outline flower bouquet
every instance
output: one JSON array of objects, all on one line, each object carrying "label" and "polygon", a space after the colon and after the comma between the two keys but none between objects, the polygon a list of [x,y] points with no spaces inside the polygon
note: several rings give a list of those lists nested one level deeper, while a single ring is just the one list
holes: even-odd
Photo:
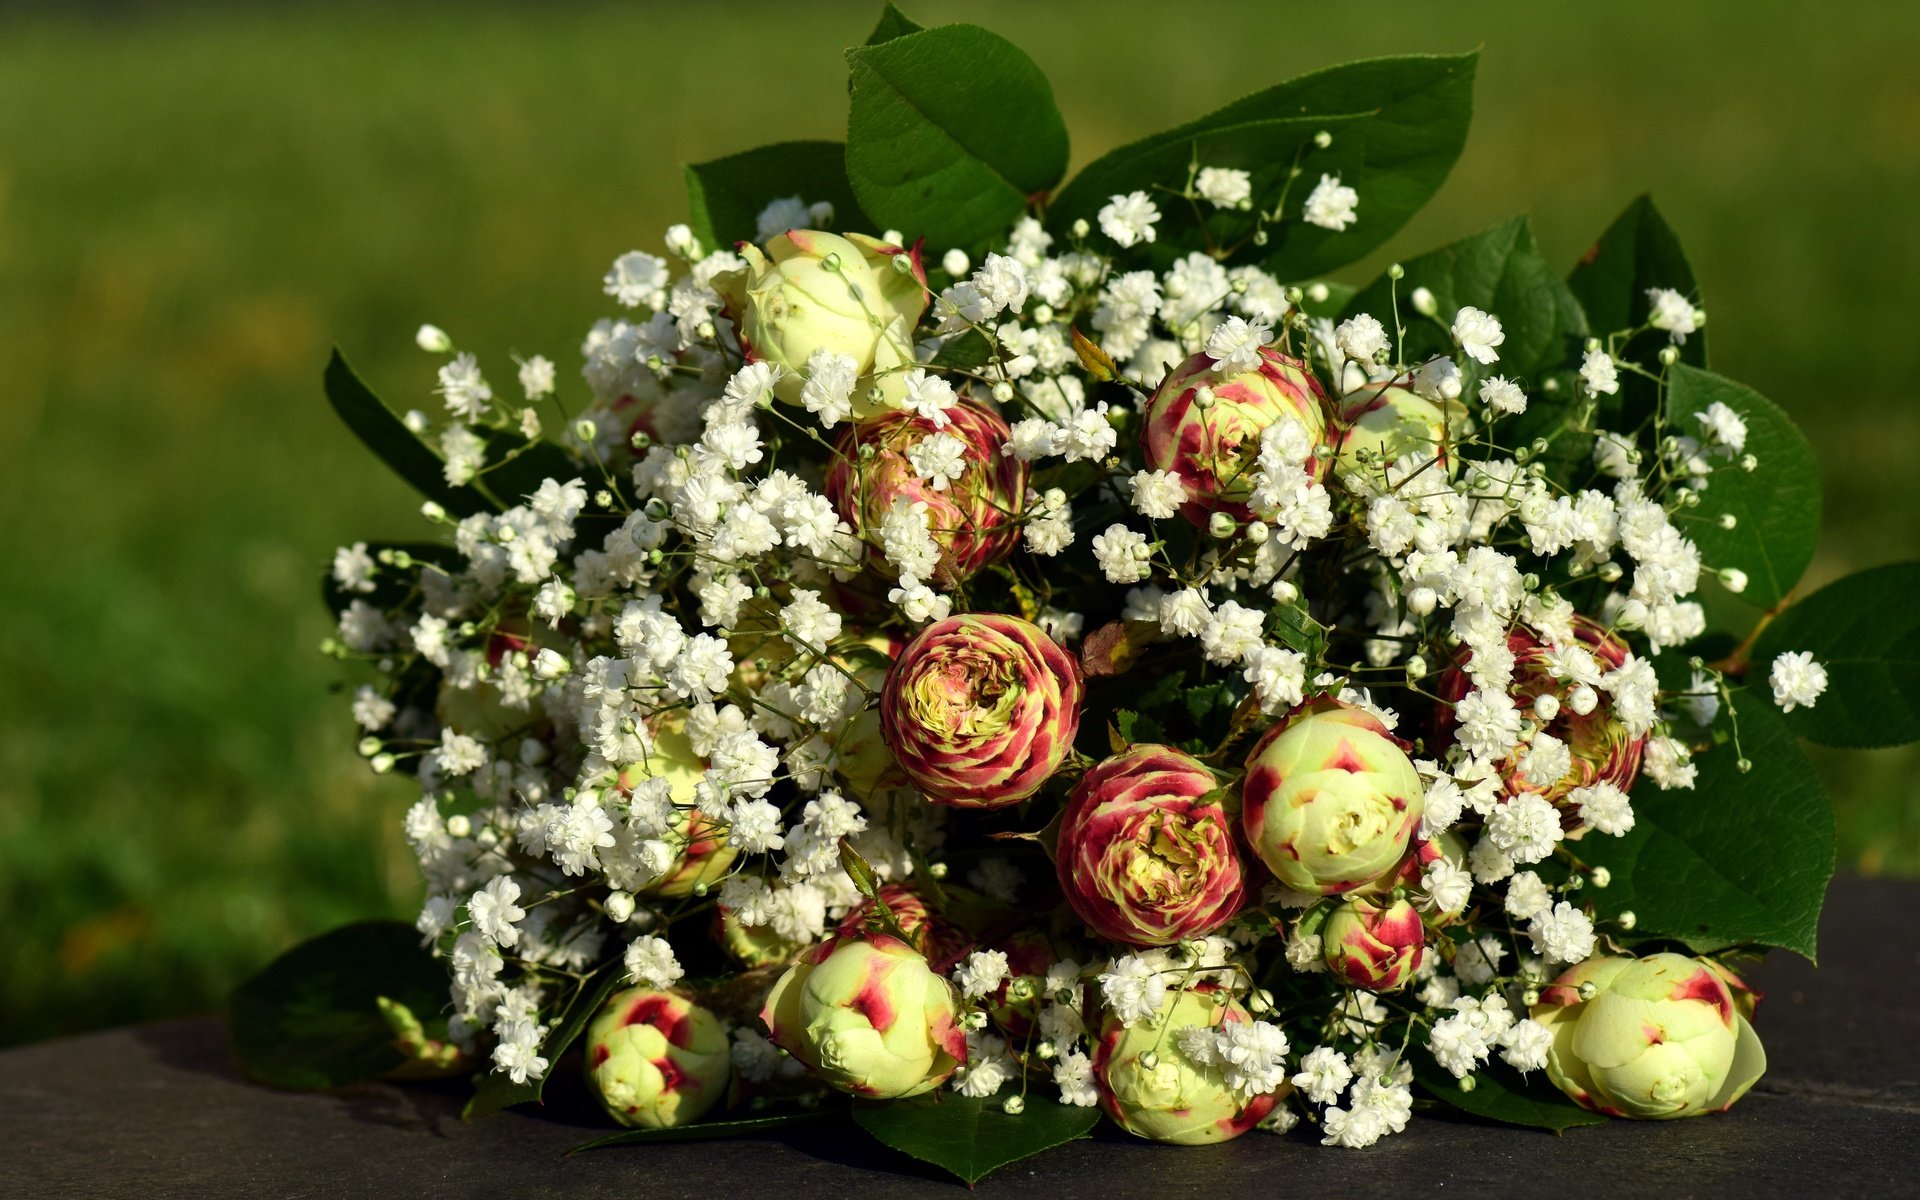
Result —
[{"label": "flower bouquet", "polygon": [[687,168],[689,218],[606,272],[612,315],[586,334],[578,381],[529,356],[506,387],[431,325],[417,339],[441,362],[434,414],[390,410],[336,354],[325,391],[347,425],[425,496],[423,540],[342,548],[324,587],[339,623],[325,650],[365,670],[351,705],[370,768],[418,782],[403,828],[426,881],[418,922],[357,924],[293,950],[235,993],[233,1027],[244,1063],[266,1083],[316,1087],[381,1076],[473,1078],[470,1117],[538,1099],[554,1078],[584,1079],[622,1143],[838,1119],[967,1179],[1110,1122],[1141,1138],[1190,1145],[1303,1126],[1323,1144],[1360,1148],[1404,1129],[1419,1106],[1546,1128],[1725,1111],[1766,1068],[1739,962],[1772,946],[1809,955],[1833,856],[1830,811],[1796,739],[1869,746],[1920,737],[1914,682],[1880,661],[1910,621],[1875,621],[1920,582],[1913,564],[1873,570],[1793,601],[1819,526],[1818,473],[1806,442],[1768,399],[1707,369],[1706,313],[1680,244],[1649,201],[1636,200],[1563,279],[1518,218],[1349,286],[1330,276],[1380,246],[1441,183],[1465,141],[1475,56],[1379,58],[1300,77],[1102,156],[1063,185],[1068,139],[1044,77],[1014,45],[971,25],[921,29],[891,5],[850,63],[847,141],[782,143]]}]

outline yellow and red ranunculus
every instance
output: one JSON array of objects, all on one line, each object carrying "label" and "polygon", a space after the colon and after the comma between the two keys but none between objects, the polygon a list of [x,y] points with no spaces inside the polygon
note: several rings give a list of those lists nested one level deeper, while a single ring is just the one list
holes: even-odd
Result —
[{"label": "yellow and red ranunculus", "polygon": [[[1024,507],[1030,469],[1024,461],[1002,452],[1009,438],[1009,427],[996,413],[972,399],[964,399],[946,411],[946,427],[907,411],[889,411],[849,427],[839,438],[825,491],[840,516],[861,533],[877,529],[897,498],[927,504],[929,532],[942,549],[942,569],[961,580],[1012,551],[1020,536],[1017,521]],[[908,455],[924,438],[943,433],[965,442],[965,468],[942,489],[935,489],[915,472]],[[871,458],[861,459],[861,449],[871,447]]]},{"label": "yellow and red ranunculus", "polygon": [[760,1016],[772,1039],[825,1083],[850,1094],[878,1100],[916,1096],[941,1086],[967,1058],[966,1036],[958,1021],[957,991],[912,946],[891,935],[864,932],[837,936],[813,949],[783,974],[770,993]]},{"label": "yellow and red ranunculus", "polygon": [[1249,844],[1281,883],[1297,891],[1324,894],[1347,893],[1373,885],[1399,869],[1424,813],[1424,789],[1408,755],[1379,719],[1362,709],[1324,698],[1299,707],[1263,735],[1248,757],[1241,818]]},{"label": "yellow and red ranunculus", "polygon": [[1420,913],[1407,899],[1382,904],[1365,897],[1353,897],[1342,902],[1327,918],[1321,931],[1323,956],[1329,971],[1353,986],[1375,992],[1399,990],[1412,979],[1424,960],[1426,932]]},{"label": "yellow and red ranunculus", "polygon": [[[1726,1110],[1766,1071],[1765,1052],[1749,1021],[1753,994],[1742,985],[1737,994],[1718,965],[1670,952],[1637,959],[1598,955],[1568,970],[1543,990],[1530,1015],[1554,1034],[1546,1065],[1550,1080],[1583,1107],[1609,1115],[1643,1119],[1673,1119]],[[1591,999],[1581,1000],[1580,988],[1589,982],[1596,990]]]},{"label": "yellow and red ranunculus", "polygon": [[1075,787],[1058,832],[1056,864],[1061,886],[1073,910],[1100,936],[1131,945],[1162,946],[1210,933],[1231,919],[1246,901],[1246,874],[1234,838],[1232,818],[1218,798],[1215,777],[1202,762],[1171,747],[1143,743],[1099,763]]},{"label": "yellow and red ranunculus", "polygon": [[726,1097],[731,1074],[730,1046],[726,1029],[714,1014],[680,994],[635,986],[610,996],[587,1030],[586,1071],[591,1090],[608,1113],[621,1124],[646,1128],[668,1128],[694,1122]]},{"label": "yellow and red ranunculus", "polygon": [[1079,727],[1084,685],[1078,662],[1034,623],[999,613],[960,614],[929,625],[900,652],[886,678],[880,707],[883,736],[911,783],[933,801],[958,807],[991,808],[1013,804],[1035,793],[1064,761]]},{"label": "yellow and red ranunculus", "polygon": [[[1247,506],[1264,429],[1286,416],[1298,419],[1315,445],[1325,441],[1328,403],[1324,391],[1306,364],[1263,346],[1258,367],[1222,378],[1216,371],[1214,360],[1203,352],[1170,371],[1155,391],[1146,410],[1141,444],[1147,466],[1177,474],[1188,492],[1180,511],[1196,526],[1204,526],[1212,512],[1223,511],[1243,521],[1252,516]],[[1301,465],[1315,480],[1324,476],[1327,463],[1311,455]]]},{"label": "yellow and red ranunculus", "polygon": [[1117,1125],[1138,1136],[1163,1143],[1197,1145],[1227,1141],[1249,1131],[1275,1107],[1276,1095],[1265,1095],[1244,1102],[1228,1084],[1218,1060],[1200,1065],[1180,1051],[1171,1032],[1190,1026],[1216,1028],[1252,1019],[1238,1000],[1228,999],[1222,1004],[1215,984],[1205,983],[1181,991],[1170,990],[1158,1017],[1127,1027],[1109,1014],[1098,1030],[1091,1063],[1100,1106]]}]

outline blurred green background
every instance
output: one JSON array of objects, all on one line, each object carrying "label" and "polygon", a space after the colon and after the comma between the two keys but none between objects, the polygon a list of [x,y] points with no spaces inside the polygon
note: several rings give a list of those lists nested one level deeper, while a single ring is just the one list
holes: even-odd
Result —
[{"label": "blurred green background", "polygon": [[[409,789],[371,777],[353,754],[337,666],[315,653],[328,624],[315,584],[337,543],[416,534],[415,500],[337,427],[317,387],[329,343],[337,340],[394,404],[427,406],[434,364],[411,346],[419,322],[440,323],[510,381],[509,352],[550,354],[571,377],[607,262],[684,215],[679,165],[783,138],[840,136],[845,108],[840,47],[865,37],[878,5],[848,4],[211,7],[18,11],[0,21],[0,553],[7,603],[0,645],[0,1043],[217,1005],[232,982],[293,941],[353,917],[412,913],[419,891],[396,829]],[[1360,56],[1484,47],[1474,130],[1464,157],[1434,204],[1357,272],[1531,210],[1548,256],[1568,264],[1638,191],[1652,191],[1690,248],[1711,314],[1716,366],[1780,400],[1807,427],[1827,476],[1826,541],[1809,583],[1913,553],[1920,540],[1911,323],[1920,303],[1920,75],[1920,5],[1752,3],[1209,5],[910,3],[922,21],[973,19],[1020,43],[1051,76],[1079,161],[1292,74]],[[1920,874],[1919,755],[1821,755],[1839,815],[1842,869]]]}]

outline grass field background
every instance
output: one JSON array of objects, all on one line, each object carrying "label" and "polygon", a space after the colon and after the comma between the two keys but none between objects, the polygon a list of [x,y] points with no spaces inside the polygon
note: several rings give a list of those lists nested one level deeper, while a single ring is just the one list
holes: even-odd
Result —
[{"label": "grass field background", "polygon": [[[573,373],[606,263],[683,215],[679,164],[792,137],[840,137],[845,107],[840,47],[863,38],[877,8],[863,4],[227,7],[28,11],[0,19],[0,687],[0,1043],[216,1005],[233,981],[294,940],[355,916],[411,913],[419,892],[395,828],[408,789],[370,777],[353,755],[335,667],[314,652],[327,627],[315,583],[337,543],[415,534],[414,500],[333,423],[317,384],[334,340],[396,404],[425,405],[433,367],[410,343],[420,321],[440,323],[509,381],[509,352],[548,354]],[[1636,193],[1650,190],[1682,234],[1703,285],[1718,368],[1771,394],[1805,424],[1827,483],[1826,540],[1809,582],[1913,554],[1920,541],[1914,322],[1920,288],[1920,8],[1906,4],[1146,4],[907,4],[921,20],[974,19],[1019,42],[1051,76],[1079,161],[1285,77],[1356,56],[1483,47],[1475,133],[1435,203],[1353,276],[1527,210],[1551,259],[1568,264]],[[1920,874],[1920,756],[1820,755],[1838,810],[1843,870]]]}]

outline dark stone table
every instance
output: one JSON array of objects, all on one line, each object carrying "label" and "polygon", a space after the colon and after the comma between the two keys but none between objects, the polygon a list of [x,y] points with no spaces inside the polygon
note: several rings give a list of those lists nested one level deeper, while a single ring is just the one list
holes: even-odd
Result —
[{"label": "dark stone table", "polygon": [[[322,1094],[281,1094],[238,1079],[220,1023],[189,1019],[50,1042],[0,1053],[0,1197],[370,1197],[656,1197],[957,1195],[961,1185],[842,1127],[803,1125],[749,1139],[623,1147],[566,1157],[566,1149],[602,1131],[587,1113],[560,1103],[463,1125],[457,1089],[369,1085]],[[982,1193],[1063,1197],[1120,1195],[1483,1196],[1914,1196],[1920,1185],[1920,885],[1844,879],[1835,883],[1821,930],[1822,969],[1780,952],[1752,976],[1767,994],[1757,1024],[1771,1056],[1769,1074],[1731,1114],[1664,1124],[1624,1122],[1549,1134],[1422,1116],[1404,1133],[1365,1151],[1322,1150],[1299,1131],[1282,1139],[1256,1132],[1221,1147],[1162,1148],[1107,1131],[1004,1169],[980,1184]]]}]

